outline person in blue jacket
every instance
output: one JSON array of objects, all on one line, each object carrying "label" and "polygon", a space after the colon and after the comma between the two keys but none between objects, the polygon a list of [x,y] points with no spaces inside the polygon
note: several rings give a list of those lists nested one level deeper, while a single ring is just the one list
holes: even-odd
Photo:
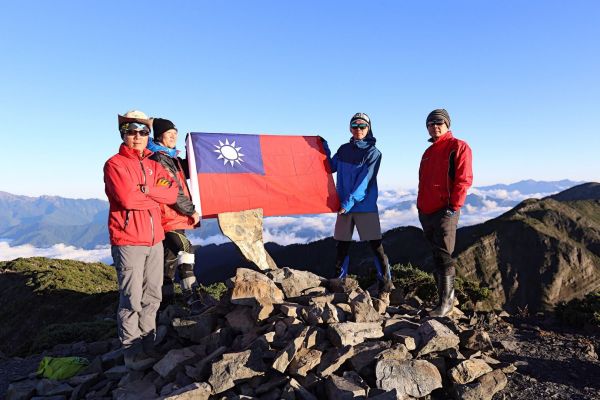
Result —
[{"label": "person in blue jacket", "polygon": [[361,240],[368,241],[375,255],[374,262],[377,269],[378,280],[383,291],[389,292],[394,288],[392,283],[390,265],[382,244],[382,237],[377,202],[378,196],[377,175],[381,162],[382,154],[375,146],[376,140],[371,129],[371,121],[368,115],[364,113],[357,113],[350,119],[350,131],[352,135],[349,142],[341,146],[333,158],[325,140],[323,140],[324,148],[328,156],[332,172],[337,172],[337,179],[336,186],[340,204],[334,231],[334,238],[336,242],[336,272],[339,278],[344,278],[348,273],[349,259],[349,250],[355,226]]}]

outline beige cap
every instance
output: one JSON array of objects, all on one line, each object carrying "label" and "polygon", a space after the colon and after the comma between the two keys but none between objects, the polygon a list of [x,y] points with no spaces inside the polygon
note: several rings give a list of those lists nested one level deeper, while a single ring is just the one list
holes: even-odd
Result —
[{"label": "beige cap", "polygon": [[131,110],[122,115],[118,115],[118,124],[119,128],[126,123],[134,122],[141,123],[147,125],[150,129],[151,125],[151,122],[148,116],[144,112],[137,110]]}]

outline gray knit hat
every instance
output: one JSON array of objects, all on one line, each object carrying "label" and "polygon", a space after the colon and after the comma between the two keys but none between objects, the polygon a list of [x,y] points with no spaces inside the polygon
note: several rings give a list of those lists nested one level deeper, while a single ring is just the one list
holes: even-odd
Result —
[{"label": "gray knit hat", "polygon": [[443,120],[446,124],[449,129],[450,128],[451,122],[450,117],[448,113],[445,109],[436,109],[429,113],[426,120],[426,126],[430,121]]},{"label": "gray knit hat", "polygon": [[367,122],[369,126],[369,129],[367,135],[373,135],[372,131],[372,127],[370,119],[370,117],[365,113],[357,112],[359,113],[354,114],[350,122],[350,129],[353,122],[359,119],[363,120]]}]

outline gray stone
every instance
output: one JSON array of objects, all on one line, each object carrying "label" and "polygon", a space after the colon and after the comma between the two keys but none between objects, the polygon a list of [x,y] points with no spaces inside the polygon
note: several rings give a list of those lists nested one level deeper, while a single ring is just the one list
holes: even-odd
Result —
[{"label": "gray stone", "polygon": [[223,346],[212,352],[200,361],[193,366],[188,365],[185,367],[186,375],[193,379],[197,381],[203,381],[207,378],[211,363],[215,360],[223,355],[227,351],[227,347]]},{"label": "gray stone", "polygon": [[385,320],[383,327],[384,335],[391,338],[393,333],[402,329],[406,332],[414,332],[410,335],[413,336],[416,331],[420,326],[420,324],[414,322],[404,318],[398,317],[394,317]]},{"label": "gray stone", "polygon": [[329,287],[332,292],[343,293],[349,293],[360,288],[357,280],[347,277],[346,278],[340,279],[335,278],[328,281]]},{"label": "gray stone", "polygon": [[280,313],[286,316],[296,318],[300,316],[304,306],[296,304],[297,303],[283,303],[277,306],[278,310],[279,308]]},{"label": "gray stone", "polygon": [[319,304],[310,306],[304,309],[302,313],[302,317],[306,320],[307,323],[311,325],[324,324],[329,324],[341,322],[345,322],[346,315],[342,310],[338,308],[334,305],[330,303],[323,304]]},{"label": "gray stone", "polygon": [[352,299],[350,303],[354,317],[354,322],[378,322],[382,320],[380,313],[374,308],[371,298],[368,292],[362,292]]},{"label": "gray stone", "polygon": [[[122,364],[124,360],[123,350],[124,349],[120,348],[104,354],[101,357],[102,367],[106,369],[110,368],[115,365]],[[87,372],[87,367],[86,370]]]},{"label": "gray stone", "polygon": [[130,370],[124,365],[117,365],[104,372],[104,376],[108,379],[114,381],[119,381],[124,376],[128,374]]},{"label": "gray stone", "polygon": [[265,367],[259,354],[250,350],[237,353],[230,353],[224,354],[222,360],[212,364],[212,372],[208,382],[213,389],[213,394],[221,393],[232,388],[238,383],[242,382],[256,376],[261,376],[265,374]]},{"label": "gray stone", "polygon": [[172,325],[179,336],[197,343],[201,341],[206,336],[212,333],[216,324],[216,317],[212,314],[203,314],[199,315],[191,316],[183,318],[174,318],[172,321]]},{"label": "gray stone", "polygon": [[463,400],[491,400],[494,395],[495,394],[506,387],[507,383],[507,376],[500,370],[495,370],[476,379],[474,382],[463,385],[457,385],[455,388],[455,398]]},{"label": "gray stone", "polygon": [[390,342],[382,341],[374,341],[372,342],[364,342],[359,344],[354,347],[354,354],[351,359],[351,362],[355,370],[359,372],[364,368],[370,365],[375,363],[377,355],[378,355],[383,351],[390,348],[391,344]]},{"label": "gray stone", "polygon": [[162,378],[169,379],[175,376],[177,372],[182,370],[186,365],[194,363],[198,361],[205,356],[204,352],[204,346],[197,345],[184,348],[171,350],[153,366],[153,370],[157,372]]},{"label": "gray stone", "polygon": [[322,351],[315,349],[309,349],[301,348],[297,353],[289,365],[289,372],[291,375],[305,377],[307,376],[308,372],[320,364],[322,356]]},{"label": "gray stone", "polygon": [[273,304],[280,304],[284,302],[284,294],[271,279],[262,273],[245,268],[237,268],[236,275],[233,279],[233,287],[230,300],[232,304],[251,306],[257,307],[258,311],[255,316],[259,320],[267,318],[273,310]]},{"label": "gray stone", "polygon": [[173,392],[162,398],[164,400],[206,400],[210,397],[212,390],[211,386],[206,382],[196,382],[181,388]]},{"label": "gray stone", "polygon": [[309,329],[308,327],[304,327],[296,337],[283,349],[277,354],[273,363],[272,367],[273,369],[282,373],[286,370],[288,366],[298,351],[302,346],[304,342]]},{"label": "gray stone", "polygon": [[347,322],[343,323],[339,323],[328,325],[328,336],[333,345],[337,347],[340,347],[348,345],[355,345],[361,343],[366,339],[379,338],[383,336],[383,331],[380,323],[376,322],[367,322],[363,323],[351,322]]},{"label": "gray stone", "polygon": [[42,396],[70,395],[73,389],[69,384],[54,380],[46,379],[42,379],[37,382],[36,387],[36,391],[37,395]]},{"label": "gray stone", "polygon": [[112,398],[115,400],[125,400],[148,399],[154,399],[158,397],[155,386],[148,383],[144,381],[135,381],[127,384],[112,391]]},{"label": "gray stone", "polygon": [[468,359],[470,360],[465,360],[448,371],[448,376],[455,382],[459,384],[464,384],[469,383],[481,376],[487,373],[492,371],[492,368],[484,361],[480,359]]},{"label": "gray stone", "polygon": [[293,389],[294,393],[299,400],[319,400],[315,396],[306,389],[305,388],[301,386],[299,382],[293,378],[291,378],[289,382],[289,386]]},{"label": "gray stone", "polygon": [[384,350],[377,355],[377,360],[395,360],[400,361],[407,360],[412,358],[412,356],[406,347],[402,344],[396,343],[389,348]]},{"label": "gray stone", "polygon": [[386,390],[396,389],[400,395],[407,395],[419,398],[427,395],[436,389],[442,387],[442,379],[440,374],[436,367],[427,361],[423,360],[395,361],[397,360],[382,360],[377,363],[376,370],[376,383],[378,388]]},{"label": "gray stone", "polygon": [[319,327],[310,327],[305,340],[305,347],[309,349],[323,343],[326,339],[326,331]]},{"label": "gray stone", "polygon": [[274,282],[280,286],[286,298],[296,297],[305,294],[305,291],[312,288],[318,287],[326,280],[311,272],[292,269],[286,267],[281,269],[268,272],[267,274]]},{"label": "gray stone", "polygon": [[263,235],[263,209],[254,209],[245,211],[220,213],[218,216],[218,222],[223,234],[233,241],[236,245],[245,259],[255,264],[261,270],[272,270],[277,269],[277,266],[271,257],[264,248]]},{"label": "gray stone", "polygon": [[367,391],[362,387],[353,381],[349,379],[335,375],[331,375],[328,379],[327,384],[327,398],[339,400],[360,399],[366,399]]},{"label": "gray stone", "polygon": [[322,358],[317,370],[317,375],[321,377],[326,377],[332,374],[338,370],[345,361],[351,358],[354,354],[354,350],[352,346],[348,345],[340,348],[333,348],[328,351]]},{"label": "gray stone", "polygon": [[416,342],[414,336],[404,335],[399,332],[394,332],[392,336],[392,339],[396,342],[403,345],[410,351],[415,350],[416,348]]},{"label": "gray stone", "polygon": [[480,329],[476,330],[468,330],[460,333],[460,343],[463,348],[474,351],[486,351],[493,350],[493,346],[490,337],[488,333]]},{"label": "gray stone", "polygon": [[274,375],[267,381],[259,385],[255,390],[256,395],[259,395],[271,392],[276,388],[283,385],[288,382],[288,377],[284,375]]},{"label": "gray stone", "polygon": [[429,320],[421,325],[417,331],[421,345],[417,355],[421,356],[433,352],[437,352],[458,346],[460,341],[458,336],[455,334],[447,327],[436,320]]},{"label": "gray stone", "polygon": [[243,306],[235,306],[225,317],[229,326],[235,331],[246,333],[250,332],[256,328],[256,320],[253,316],[252,309],[251,307]]},{"label": "gray stone", "polygon": [[25,380],[21,381],[15,382],[9,384],[6,394],[6,400],[20,400],[29,399],[35,394],[36,390],[36,385],[37,381],[31,380]]},{"label": "gray stone", "polygon": [[385,301],[378,298],[372,298],[373,308],[381,315],[385,314],[387,309],[388,304]]}]

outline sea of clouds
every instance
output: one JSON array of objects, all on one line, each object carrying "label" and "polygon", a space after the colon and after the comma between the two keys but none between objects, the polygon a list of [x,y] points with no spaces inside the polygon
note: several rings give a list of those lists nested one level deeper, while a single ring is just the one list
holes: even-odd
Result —
[{"label": "sea of clouds", "polygon": [[[304,243],[325,238],[332,235],[336,218],[335,214],[320,214],[322,215],[269,217],[264,219],[264,242],[273,242],[284,245]],[[46,248],[39,248],[28,244],[11,246],[10,241],[0,239],[0,261],[11,260],[20,257],[30,257],[39,256],[60,259],[68,259],[92,262],[99,261],[111,264],[112,260],[110,253],[110,246],[99,247],[91,250],[78,248],[69,245],[59,244]],[[481,223],[498,216],[510,210],[513,206],[500,206],[499,202],[511,202],[515,204],[527,198],[542,198],[553,193],[522,194],[518,191],[496,190],[482,190],[473,187],[468,193],[481,197],[481,205],[477,206],[466,204],[461,211],[459,226],[466,226]],[[416,205],[416,191],[400,189],[381,190],[378,203],[382,228],[383,232],[399,226],[413,226],[420,227]],[[198,245],[221,244],[230,240],[219,234],[203,237],[199,234],[192,232],[189,236],[193,244]]]}]

